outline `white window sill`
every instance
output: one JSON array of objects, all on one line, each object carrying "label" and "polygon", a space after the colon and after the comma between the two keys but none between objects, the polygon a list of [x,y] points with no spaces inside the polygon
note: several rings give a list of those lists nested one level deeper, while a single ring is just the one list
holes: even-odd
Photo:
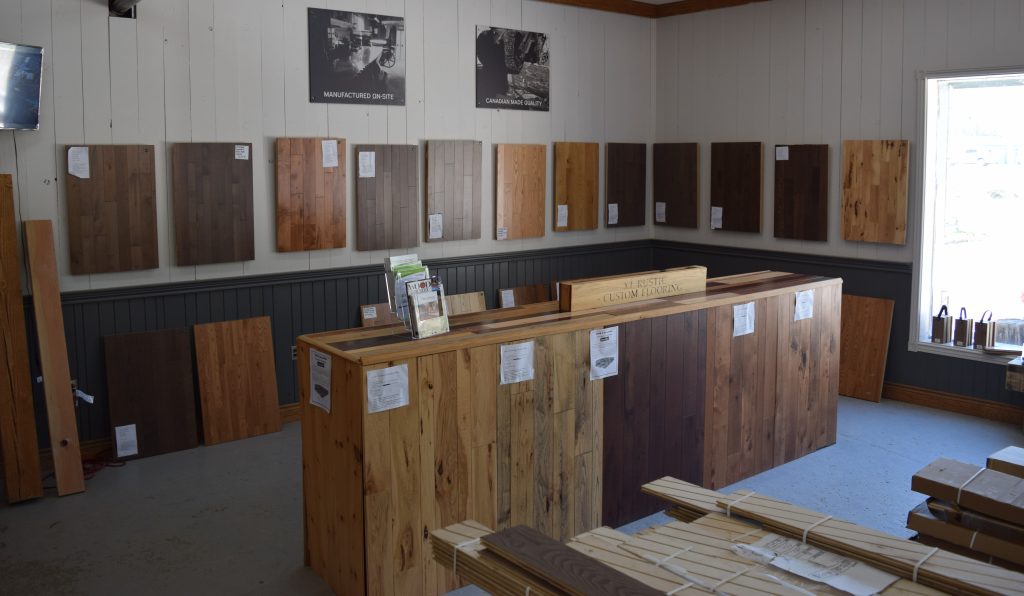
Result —
[{"label": "white window sill", "polygon": [[980,349],[976,350],[972,348],[960,347],[949,344],[942,344],[920,341],[911,341],[909,345],[909,351],[916,352],[922,352],[983,362],[1001,365],[1005,365],[1019,355],[1005,355],[989,354]]}]

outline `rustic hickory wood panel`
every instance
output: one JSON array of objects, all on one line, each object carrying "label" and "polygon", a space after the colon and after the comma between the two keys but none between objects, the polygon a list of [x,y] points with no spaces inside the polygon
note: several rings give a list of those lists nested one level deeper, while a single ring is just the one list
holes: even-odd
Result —
[{"label": "rustic hickory wood panel", "polygon": [[155,197],[156,193],[154,147],[150,145],[87,145],[91,177],[82,179],[67,172],[68,228],[71,273],[75,275],[152,269],[158,267],[157,231]]},{"label": "rustic hickory wood panel", "polygon": [[[655,143],[653,149],[653,197],[654,221],[656,225],[662,225],[689,228],[699,228],[699,143]],[[664,203],[664,220],[660,222],[657,216],[659,203]]]},{"label": "rustic hickory wood panel", "polygon": [[[595,143],[573,142],[555,142],[554,180],[555,187],[554,196],[554,213],[553,230],[558,231],[583,230],[598,229],[598,203],[599,145]],[[565,225],[560,227],[558,215],[560,210],[567,210],[565,217]]]},{"label": "rustic hickory wood panel", "polygon": [[417,196],[418,172],[417,145],[360,145],[355,147],[357,175],[356,189],[357,235],[357,250],[382,250],[417,246],[420,223]]},{"label": "rustic hickory wood panel", "polygon": [[775,147],[774,228],[774,237],[779,238],[818,241],[827,241],[828,224],[828,145],[790,145]]},{"label": "rustic hickory wood panel", "polygon": [[894,300],[848,295],[842,296],[841,338],[841,362],[839,380],[839,394],[878,403],[881,398],[894,306]]},{"label": "rustic hickory wood panel", "polygon": [[280,421],[273,344],[269,316],[248,319],[198,325],[194,327],[196,363],[202,415],[204,442],[208,445],[279,431]]},{"label": "rustic hickory wood panel", "polygon": [[711,205],[713,212],[716,207],[722,209],[722,230],[753,233],[759,233],[761,229],[763,175],[762,144],[758,142],[711,143]]},{"label": "rustic hickory wood panel", "polygon": [[545,212],[546,158],[547,147],[543,145],[513,144],[498,144],[497,150],[496,203],[496,239],[501,240],[509,240],[544,236]]},{"label": "rustic hickory wood panel", "polygon": [[613,224],[610,219],[606,219],[607,227],[641,226],[645,224],[647,146],[642,143],[606,143],[606,218],[611,211],[610,205],[615,204],[617,209],[618,222]]},{"label": "rustic hickory wood panel", "polygon": [[48,220],[23,221],[23,230],[36,325],[50,439],[58,494],[62,496],[84,491],[85,487],[77,425],[75,416],[67,349],[61,304],[52,223]]},{"label": "rustic hickory wood panel", "polygon": [[114,437],[118,427],[134,424],[139,454],[130,457],[145,457],[192,448],[198,446],[198,433],[193,382],[193,355],[190,329],[180,328],[148,332],[106,336],[104,341],[110,421]]},{"label": "rustic hickory wood panel", "polygon": [[[342,139],[316,138],[277,138],[276,143],[276,198],[277,250],[282,252],[342,248],[346,246],[346,141]],[[324,166],[323,143],[336,143],[337,166]]]},{"label": "rustic hickory wood panel", "polygon": [[843,142],[842,221],[843,239],[849,240],[904,245],[906,241],[909,171],[909,140],[847,140]]},{"label": "rustic hickory wood panel", "polygon": [[[479,239],[481,235],[482,185],[482,142],[473,140],[455,141],[430,140],[426,142],[426,225],[425,239],[432,241]],[[441,237],[431,238],[430,223],[432,217],[441,219]]]},{"label": "rustic hickory wood panel", "polygon": [[252,156],[250,143],[177,143],[172,146],[172,196],[175,237],[176,264],[182,266],[254,260]]},{"label": "rustic hickory wood panel", "polygon": [[4,174],[0,176],[0,445],[8,502],[12,503],[42,496],[42,487],[26,333],[13,199],[12,175]]}]

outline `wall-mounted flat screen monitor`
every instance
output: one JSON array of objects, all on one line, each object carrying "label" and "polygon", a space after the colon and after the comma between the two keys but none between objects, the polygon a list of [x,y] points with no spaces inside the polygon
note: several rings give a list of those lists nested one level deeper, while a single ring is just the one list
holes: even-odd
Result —
[{"label": "wall-mounted flat screen monitor", "polygon": [[0,129],[35,130],[39,129],[39,113],[43,51],[40,47],[0,42]]}]

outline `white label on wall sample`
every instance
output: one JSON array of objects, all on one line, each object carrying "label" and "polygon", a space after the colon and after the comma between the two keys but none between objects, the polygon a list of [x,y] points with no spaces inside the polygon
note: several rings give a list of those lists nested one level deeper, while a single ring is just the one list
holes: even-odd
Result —
[{"label": "white label on wall sample", "polygon": [[408,374],[408,364],[403,364],[381,369],[367,371],[367,389],[368,413],[376,413],[408,405],[409,401]]},{"label": "white label on wall sample", "polygon": [[371,178],[375,177],[375,152],[359,152],[358,162],[359,174],[359,178]]},{"label": "white label on wall sample", "polygon": [[723,208],[721,207],[711,206],[711,229],[722,229],[723,213]]},{"label": "white label on wall sample", "polygon": [[755,318],[756,310],[754,301],[743,304],[738,304],[733,306],[733,337],[737,337],[753,333],[755,330]]},{"label": "white label on wall sample", "polygon": [[331,377],[332,361],[329,355],[311,348],[309,352],[310,384],[310,403],[328,413],[331,411]]},{"label": "white label on wall sample", "polygon": [[327,168],[338,167],[338,141],[331,139],[321,141],[322,147],[322,167]]},{"label": "white label on wall sample", "polygon": [[789,146],[776,146],[775,152],[776,154],[776,161],[785,161],[789,160]]},{"label": "white label on wall sample", "polygon": [[501,345],[500,350],[501,367],[500,372],[500,385],[532,380],[534,376],[534,340],[520,343]]},{"label": "white label on wall sample", "polygon": [[557,218],[556,227],[567,227],[568,213],[568,205],[561,204],[557,206]]},{"label": "white label on wall sample", "polygon": [[250,147],[247,145],[235,145],[234,150],[234,156],[236,160],[249,160],[250,156]]},{"label": "white label on wall sample", "polygon": [[506,240],[508,236],[508,231],[506,227],[497,227],[497,240]]},{"label": "white label on wall sample", "polygon": [[666,202],[656,202],[655,219],[657,223],[664,223],[666,220]]},{"label": "white label on wall sample", "polygon": [[607,225],[617,225],[619,217],[618,208],[618,203],[608,203],[608,214]]},{"label": "white label on wall sample", "polygon": [[443,214],[440,213],[428,214],[428,239],[441,239],[443,234]]},{"label": "white label on wall sample", "polygon": [[82,179],[90,179],[90,173],[88,147],[70,147],[68,150],[68,173]]}]

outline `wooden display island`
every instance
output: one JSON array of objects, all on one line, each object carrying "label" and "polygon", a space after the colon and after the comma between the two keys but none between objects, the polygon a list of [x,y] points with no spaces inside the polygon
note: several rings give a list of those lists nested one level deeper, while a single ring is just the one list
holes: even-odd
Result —
[{"label": "wooden display island", "polygon": [[[434,594],[458,587],[452,575],[431,560],[428,531],[470,518],[497,529],[525,523],[561,541],[601,525],[619,525],[662,508],[655,500],[640,493],[641,484],[668,475],[716,489],[835,443],[839,360],[841,280],[773,271],[710,279],[705,291],[577,312],[559,312],[555,302],[455,316],[450,334],[413,341],[400,325],[305,335],[298,339],[306,561],[339,594]],[[368,413],[368,371],[403,365],[408,374],[408,404],[376,413]],[[618,326],[619,374],[602,380],[590,381],[590,331]],[[533,380],[500,384],[501,345],[534,341]],[[310,404],[310,349],[326,355],[319,364],[329,366],[330,410]],[[754,302],[754,332],[733,337],[733,306]],[[813,317],[794,321],[796,292],[813,289]],[[323,404],[326,387],[311,396]]]}]

